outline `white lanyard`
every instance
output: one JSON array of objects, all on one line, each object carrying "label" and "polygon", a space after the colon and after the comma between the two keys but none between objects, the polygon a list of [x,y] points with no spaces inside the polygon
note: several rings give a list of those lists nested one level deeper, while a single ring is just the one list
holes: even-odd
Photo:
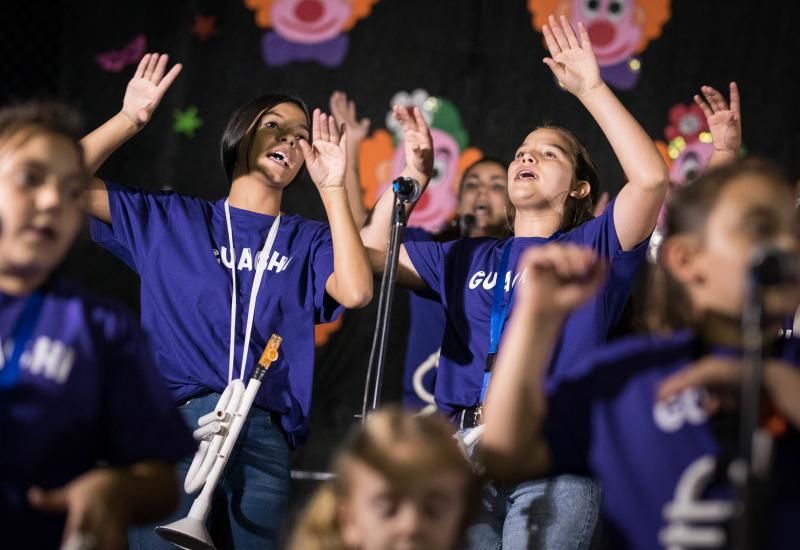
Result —
[{"label": "white lanyard", "polygon": [[[255,258],[256,273],[252,289],[251,289],[240,373],[240,379],[243,381],[248,352],[254,313],[258,292],[264,272],[268,262],[270,253],[277,234],[280,223],[280,212],[272,224],[265,243],[262,249]],[[236,314],[236,256],[234,251],[233,236],[228,199],[224,204],[231,260],[232,291],[231,306],[231,326],[229,356],[229,373],[228,382],[232,382],[233,371],[235,340]]]}]

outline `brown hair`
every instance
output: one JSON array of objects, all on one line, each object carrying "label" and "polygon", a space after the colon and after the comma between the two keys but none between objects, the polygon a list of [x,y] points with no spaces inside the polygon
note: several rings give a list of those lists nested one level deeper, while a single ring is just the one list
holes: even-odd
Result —
[{"label": "brown hair", "polygon": [[81,164],[83,167],[83,153],[79,142],[81,135],[80,118],[77,113],[63,104],[56,102],[29,102],[0,109],[0,148],[19,135],[19,141],[16,146],[22,145],[37,133],[47,133],[64,137],[73,143],[79,155]]},{"label": "brown hair", "polygon": [[[362,463],[384,476],[393,487],[400,491],[423,484],[432,476],[444,471],[453,471],[463,475],[465,482],[465,511],[461,533],[465,531],[479,502],[480,486],[468,460],[452,436],[452,426],[442,417],[413,415],[396,407],[389,407],[371,415],[363,427],[354,429],[334,459],[333,466],[334,479],[325,483],[315,494],[300,519],[290,541],[289,548],[293,550],[330,550],[346,548],[341,536],[338,515],[339,504],[348,497],[352,481],[349,466],[354,462]],[[413,448],[414,453],[397,453],[397,448]]]},{"label": "brown hair", "polygon": [[[568,148],[574,168],[574,175],[564,202],[560,230],[566,232],[594,218],[593,211],[593,206],[598,194],[599,184],[599,178],[597,174],[597,169],[588,151],[573,132],[561,126],[549,123],[545,123],[534,130],[543,129],[551,130],[560,134],[568,143]],[[587,181],[590,187],[590,192],[583,198],[574,197],[569,192],[577,188],[580,181]]]},{"label": "brown hair", "polygon": [[659,249],[656,265],[651,269],[648,294],[648,307],[645,320],[650,331],[666,333],[690,327],[695,323],[691,301],[683,286],[675,280],[663,264],[662,256],[665,243],[672,237],[689,234],[703,235],[707,218],[725,187],[732,182],[744,176],[757,176],[793,191],[793,185],[776,165],[763,159],[745,159],[736,161],[708,171],[692,182],[675,190],[667,201],[664,228],[664,241]]}]

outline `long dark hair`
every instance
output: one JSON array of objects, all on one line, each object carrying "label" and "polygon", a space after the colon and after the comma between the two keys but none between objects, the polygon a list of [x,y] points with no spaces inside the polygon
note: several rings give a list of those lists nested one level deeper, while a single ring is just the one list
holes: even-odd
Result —
[{"label": "long dark hair", "polygon": [[692,182],[675,190],[669,197],[666,208],[664,243],[659,249],[657,263],[652,269],[649,285],[647,314],[645,320],[649,330],[664,333],[691,327],[695,324],[694,311],[688,295],[682,284],[675,280],[663,264],[662,253],[668,240],[678,235],[694,234],[701,235],[704,231],[707,218],[725,187],[732,182],[744,176],[756,176],[793,191],[793,185],[775,164],[763,159],[744,159],[708,171]]},{"label": "long dark hair", "polygon": [[[599,179],[596,166],[586,148],[573,132],[559,125],[547,122],[535,129],[547,129],[557,132],[567,141],[574,169],[574,173],[569,192],[567,193],[563,209],[560,230],[566,232],[594,218],[593,211],[594,204],[597,199],[599,187]],[[573,196],[569,193],[578,187],[580,181],[589,182],[590,192],[583,198]]]},{"label": "long dark hair", "polygon": [[270,93],[254,99],[236,109],[229,118],[220,141],[220,152],[222,164],[229,182],[233,181],[233,174],[240,152],[245,155],[244,160],[247,164],[247,157],[257,125],[263,114],[275,106],[282,103],[291,103],[301,108],[310,124],[310,116],[308,108],[305,102],[297,96],[281,93]]}]

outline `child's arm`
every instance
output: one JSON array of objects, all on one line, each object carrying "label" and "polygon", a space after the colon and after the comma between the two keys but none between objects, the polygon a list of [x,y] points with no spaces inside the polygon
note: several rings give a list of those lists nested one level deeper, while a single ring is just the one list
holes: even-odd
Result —
[{"label": "child's arm", "polygon": [[[411,108],[394,106],[393,113],[396,119],[401,122],[403,128],[406,165],[400,176],[415,178],[425,188],[431,179],[433,168],[433,150],[431,133],[418,107]],[[387,252],[387,238],[391,222],[394,196],[392,189],[387,189],[377,202],[372,211],[369,223],[360,230],[361,238],[368,252],[371,265],[374,273],[382,273]],[[398,272],[398,281],[401,285],[412,288],[422,288],[426,286],[410,259],[404,245],[400,245]],[[406,215],[409,216],[415,204],[411,204],[406,207]]]},{"label": "child's arm", "polygon": [[359,175],[359,151],[361,143],[369,133],[370,120],[366,118],[358,120],[355,103],[346,96],[345,92],[335,91],[329,99],[331,112],[339,124],[345,123],[347,134],[347,165],[345,175],[345,187],[355,223],[360,229],[366,218],[366,210],[363,203],[363,195]]},{"label": "child's arm", "polygon": [[62,487],[45,491],[36,487],[30,489],[28,495],[30,505],[41,511],[67,514],[63,539],[65,543],[70,537],[82,534],[91,535],[95,540],[95,548],[122,549],[127,547],[127,529],[129,525],[155,522],[171,514],[177,505],[178,497],[174,465],[159,461],[138,462],[126,468],[97,468],[89,471]]},{"label": "child's arm", "polygon": [[[738,392],[741,384],[742,361],[736,358],[708,356],[693,363],[663,381],[658,390],[658,400],[666,401],[690,387],[703,386],[725,392]],[[769,359],[764,362],[763,377],[763,385],[772,399],[777,409],[786,416],[795,429],[800,430],[800,369],[783,361],[775,359]],[[718,400],[711,398],[712,407],[719,406]]]},{"label": "child's arm", "polygon": [[742,134],[740,108],[740,96],[736,82],[731,82],[729,85],[730,107],[720,92],[709,86],[704,86],[700,89],[704,96],[695,95],[694,100],[703,111],[711,133],[714,150],[710,159],[708,166],[710,168],[724,164],[736,159],[742,144]]},{"label": "child's arm", "polygon": [[599,68],[585,27],[579,22],[580,43],[567,19],[562,16],[560,23],[551,15],[548,24],[542,28],[551,57],[543,59],[564,87],[578,98],[594,118],[609,141],[629,181],[617,196],[614,208],[614,224],[623,250],[630,250],[650,235],[654,228],[665,196],[669,179],[668,171],[660,154],[649,136],[600,78]]},{"label": "child's arm", "polygon": [[344,182],[347,157],[347,137],[344,125],[340,130],[333,117],[314,109],[312,130],[313,144],[301,139],[299,143],[308,171],[320,194],[330,226],[334,258],[334,270],[326,282],[326,292],[345,308],[356,308],[366,306],[372,298],[373,277],[367,254],[352,215]]},{"label": "child's arm", "polygon": [[[182,66],[178,64],[174,66],[165,74],[168,58],[166,54],[146,54],[140,62],[134,75],[128,84],[125,94],[121,111],[81,140],[88,172],[93,175],[99,169],[109,156],[144,127],[151,117],[166,91],[181,71]],[[107,189],[104,182],[98,178],[92,178],[87,191],[86,209],[88,214],[110,224],[111,220]]]},{"label": "child's arm", "polygon": [[605,270],[593,250],[571,245],[552,244],[531,249],[524,254],[517,269],[526,274],[518,285],[513,314],[504,333],[484,405],[485,430],[481,442],[487,472],[492,478],[508,482],[532,476],[543,476],[550,470],[550,451],[542,431],[547,409],[544,382],[552,352],[568,314],[598,290],[605,278]]}]

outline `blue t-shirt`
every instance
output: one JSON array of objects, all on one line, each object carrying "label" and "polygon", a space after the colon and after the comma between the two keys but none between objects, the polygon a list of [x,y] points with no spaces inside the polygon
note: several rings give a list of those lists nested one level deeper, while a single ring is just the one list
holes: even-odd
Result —
[{"label": "blue t-shirt", "polygon": [[[153,365],[149,347],[135,319],[128,313],[114,305],[98,299],[64,281],[57,279],[40,289],[44,296],[38,320],[19,361],[19,377],[15,385],[0,390],[0,528],[5,548],[58,548],[66,516],[35,511],[28,505],[27,490],[34,485],[47,489],[59,488],[96,466],[98,461],[121,467],[145,460],[176,461],[192,453],[196,445]],[[0,335],[3,351],[0,366],[10,358],[11,337],[28,298],[0,294]]]},{"label": "blue t-shirt", "polygon": [[[409,408],[420,409],[428,404],[420,398],[414,388],[413,379],[417,370],[423,367],[427,369],[421,380],[424,389],[433,395],[438,368],[430,366],[432,362],[438,363],[437,355],[440,349],[445,325],[445,313],[441,303],[427,291],[408,292],[410,318],[403,376],[403,405]],[[415,241],[419,242],[432,240],[433,234],[421,228],[410,227],[406,229],[405,242]]]},{"label": "blue t-shirt", "polygon": [[[153,193],[107,184],[108,191],[112,224],[91,219],[92,238],[133,268],[141,278],[141,322],[151,335],[157,364],[177,403],[211,392],[222,392],[228,384],[231,292],[231,259],[223,199],[213,202],[169,192]],[[272,364],[255,399],[255,405],[279,414],[288,442],[293,448],[307,438],[314,363],[314,324],[333,321],[342,309],[325,291],[325,285],[333,270],[333,250],[329,226],[294,215],[283,215],[261,284],[255,308],[245,378],[247,382],[272,332],[283,337],[278,360]],[[255,277],[256,256],[264,244],[275,217],[230,207],[236,261],[237,297],[236,344],[233,377],[239,376],[250,296]]]},{"label": "blue t-shirt", "polygon": [[[697,388],[687,389],[669,403],[656,404],[655,395],[662,381],[708,353],[730,355],[736,353],[731,350],[705,350],[692,332],[685,331],[668,338],[640,334],[620,340],[597,352],[579,370],[548,380],[548,416],[544,429],[551,449],[554,473],[568,472],[592,476],[599,480],[603,489],[602,507],[612,548],[644,550],[662,548],[658,538],[680,528],[682,521],[668,511],[711,505],[709,500],[728,504],[733,491],[727,480],[714,478],[714,470],[721,455],[735,452],[738,415],[708,415],[700,405],[700,394]],[[767,514],[772,544],[763,548],[797,548],[797,522],[800,517],[800,435],[791,430],[776,442],[774,472],[776,482],[772,510]],[[796,365],[800,363],[800,341],[791,340],[780,343],[776,355]],[[700,522],[684,523],[684,527],[697,527]]]},{"label": "blue t-shirt", "polygon": [[647,239],[630,251],[622,251],[613,221],[614,200],[601,215],[568,232],[557,232],[548,238],[520,237],[500,240],[489,238],[464,238],[446,243],[424,242],[405,242],[405,248],[417,272],[445,307],[446,321],[435,391],[436,404],[443,413],[450,415],[479,403],[484,371],[489,348],[493,290],[498,278],[497,272],[505,246],[512,246],[507,273],[499,278],[505,284],[504,301],[509,299],[510,291],[523,275],[515,270],[520,253],[529,247],[555,242],[578,244],[593,248],[611,263],[608,281],[597,295],[571,315],[566,322],[551,363],[551,373],[569,369],[593,348],[607,341],[609,329],[617,323],[623,310],[638,270],[647,251]]}]

